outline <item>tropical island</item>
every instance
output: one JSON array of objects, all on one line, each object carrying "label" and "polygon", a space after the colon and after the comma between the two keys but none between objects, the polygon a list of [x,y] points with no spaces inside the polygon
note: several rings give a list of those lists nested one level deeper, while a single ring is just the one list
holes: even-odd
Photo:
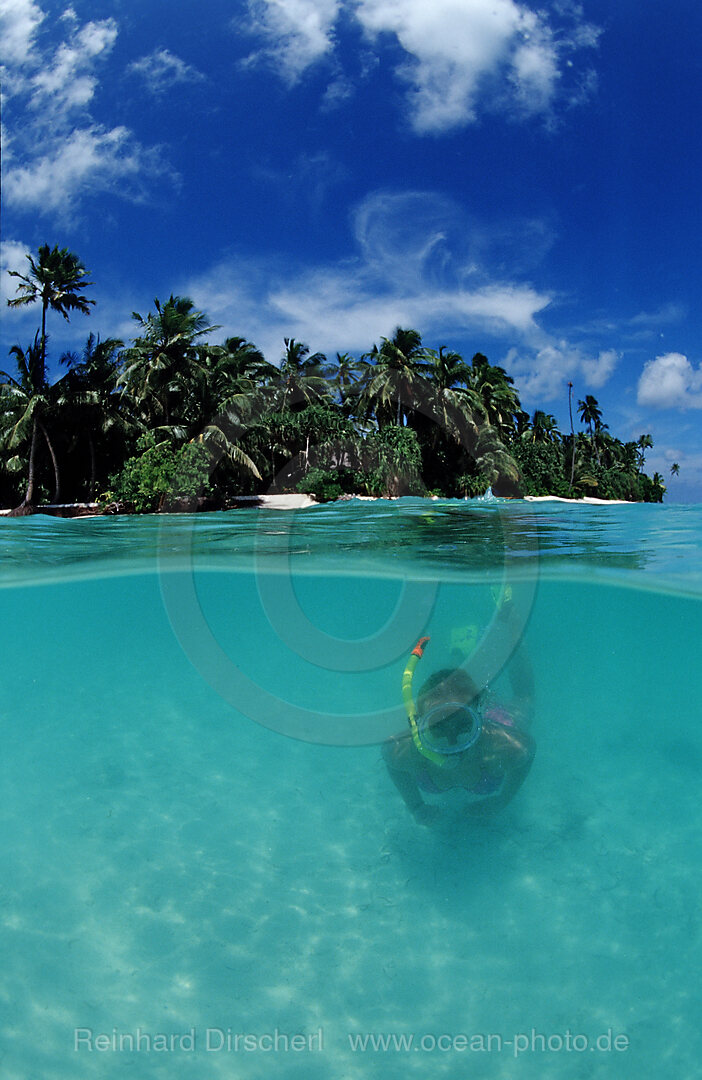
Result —
[{"label": "tropical island", "polygon": [[[425,346],[417,330],[402,327],[358,358],[344,352],[330,358],[289,337],[278,365],[270,363],[250,341],[233,335],[214,345],[209,338],[218,331],[188,297],[172,295],[145,315],[134,312],[135,334],[130,342],[89,334],[81,353],[66,352],[57,358],[62,374],[51,382],[47,371],[48,345],[47,316],[90,313],[88,273],[76,253],[42,244],[25,274],[9,270],[17,288],[9,306],[36,305],[41,321],[32,343],[11,347],[12,370],[0,372],[0,504],[18,517],[53,504],[88,504],[105,513],[221,509],[235,505],[237,497],[267,493],[305,493],[323,502],[351,495],[391,498],[410,494],[472,499],[488,492],[507,497],[552,497],[661,502],[666,488],[660,475],[644,473],[645,451],[653,445],[649,433],[624,443],[610,433],[595,397],[574,400],[572,383],[567,385],[571,431],[560,433],[555,418],[544,411],[524,412],[513,378],[479,351],[467,363],[458,352]],[[575,429],[574,410],[585,431]]]}]

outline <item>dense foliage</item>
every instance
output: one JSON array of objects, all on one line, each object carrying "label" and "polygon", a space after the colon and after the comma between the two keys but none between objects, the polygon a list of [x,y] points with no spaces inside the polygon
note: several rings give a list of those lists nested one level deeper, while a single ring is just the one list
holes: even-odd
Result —
[{"label": "dense foliage", "polygon": [[89,337],[81,355],[66,353],[58,359],[66,372],[51,384],[47,377],[47,313],[87,312],[92,301],[83,296],[87,273],[75,254],[43,245],[18,284],[18,294],[9,304],[40,304],[40,328],[31,344],[10,350],[15,371],[0,373],[0,501],[20,513],[31,512],[37,503],[96,500],[106,510],[150,511],[226,505],[239,494],[303,491],[323,501],[352,493],[385,496],[433,494],[449,497],[476,497],[492,488],[495,494],[581,496],[661,501],[665,488],[661,476],[643,473],[645,452],[652,444],[649,434],[626,444],[610,435],[595,398],[588,396],[577,404],[584,431],[561,434],[553,417],[537,409],[531,418],[523,410],[512,377],[480,352],[468,364],[457,352],[426,347],[416,330],[401,328],[357,359],[344,352],[332,359],[288,338],[278,366],[268,363],[255,346],[239,336],[209,343],[217,329],[188,297],[171,296],[147,315],[134,314],[135,335],[131,343]]}]

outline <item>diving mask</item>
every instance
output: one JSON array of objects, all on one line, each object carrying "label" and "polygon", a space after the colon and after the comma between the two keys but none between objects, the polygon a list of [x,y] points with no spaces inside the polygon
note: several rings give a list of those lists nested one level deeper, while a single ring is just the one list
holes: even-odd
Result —
[{"label": "diving mask", "polygon": [[477,710],[459,702],[443,702],[431,708],[423,715],[417,718],[417,728],[419,737],[423,746],[434,753],[446,756],[463,753],[476,743],[482,731],[482,718]]}]

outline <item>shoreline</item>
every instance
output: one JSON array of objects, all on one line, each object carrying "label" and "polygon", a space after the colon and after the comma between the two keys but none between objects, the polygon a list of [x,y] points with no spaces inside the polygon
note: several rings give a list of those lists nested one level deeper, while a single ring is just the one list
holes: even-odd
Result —
[{"label": "shoreline", "polygon": [[638,505],[628,500],[612,500],[602,499],[595,497],[583,497],[579,499],[575,499],[553,496],[524,496],[522,501],[535,502],[556,502],[574,504],[599,505]]},{"label": "shoreline", "polygon": [[[240,509],[258,508],[282,511],[304,509],[314,506],[329,505],[354,501],[372,502],[381,501],[400,501],[396,498],[382,499],[371,496],[359,495],[346,496],[327,504],[318,502],[306,494],[263,495],[240,496],[233,501],[234,505],[220,512],[228,513]],[[36,507],[35,514],[73,519],[117,516],[97,513],[97,504],[77,503],[75,504],[51,504]],[[545,496],[525,496],[521,499],[509,499],[508,502],[553,502],[580,505],[612,506],[617,505],[638,505],[626,500],[607,500],[594,497],[586,497],[575,499],[547,495]],[[0,509],[0,516],[8,516],[12,511],[8,509]],[[440,501],[437,496],[426,496],[427,501]],[[478,500],[465,499],[452,501],[473,502]],[[128,515],[131,516],[165,516],[154,514],[150,515]]]},{"label": "shoreline", "polygon": [[[306,494],[267,495],[240,496],[234,499],[233,505],[219,512],[230,512],[238,509],[263,508],[278,510],[303,509],[311,506],[322,505]],[[76,503],[74,504],[48,504],[36,506],[33,516],[40,514],[60,518],[71,518],[69,519],[121,516],[116,514],[97,512],[98,503]],[[129,514],[126,516],[168,516],[168,512],[148,514]],[[8,516],[12,511],[8,509],[0,509],[0,516]],[[195,514],[205,512],[201,510],[194,510]],[[172,511],[177,514],[183,511]]]}]

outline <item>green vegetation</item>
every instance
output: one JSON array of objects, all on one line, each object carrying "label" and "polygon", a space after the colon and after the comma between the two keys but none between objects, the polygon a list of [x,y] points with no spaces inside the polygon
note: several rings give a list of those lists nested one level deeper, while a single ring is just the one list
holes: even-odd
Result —
[{"label": "green vegetation", "polygon": [[88,312],[93,301],[82,296],[88,273],[73,253],[43,244],[26,275],[11,272],[20,284],[11,305],[41,303],[41,324],[30,346],[13,345],[14,373],[0,372],[0,501],[23,515],[45,501],[98,501],[104,510],[152,511],[226,506],[240,494],[306,491],[323,501],[354,493],[384,496],[436,494],[447,497],[479,497],[489,489],[506,496],[547,495],[661,501],[666,487],[658,473],[651,479],[643,472],[650,434],[625,444],[610,434],[596,399],[589,395],[576,404],[586,431],[574,431],[572,384],[568,384],[571,432],[560,434],[554,417],[538,409],[531,418],[523,411],[513,379],[479,351],[468,364],[457,352],[426,347],[416,330],[400,328],[359,358],[337,353],[334,360],[289,337],[278,367],[267,362],[254,345],[239,336],[210,344],[217,329],[188,297],[171,296],[146,315],[134,313],[135,334],[131,343],[89,335],[82,354],[66,353],[58,359],[66,372],[50,385],[46,376],[46,313]]},{"label": "green vegetation", "polygon": [[200,497],[209,492],[210,454],[202,442],[188,442],[176,449],[166,439],[157,444],[153,432],[148,432],[137,440],[137,454],[127,460],[115,479],[115,490],[101,493],[100,503],[104,510],[125,503],[137,512],[196,509]]}]

